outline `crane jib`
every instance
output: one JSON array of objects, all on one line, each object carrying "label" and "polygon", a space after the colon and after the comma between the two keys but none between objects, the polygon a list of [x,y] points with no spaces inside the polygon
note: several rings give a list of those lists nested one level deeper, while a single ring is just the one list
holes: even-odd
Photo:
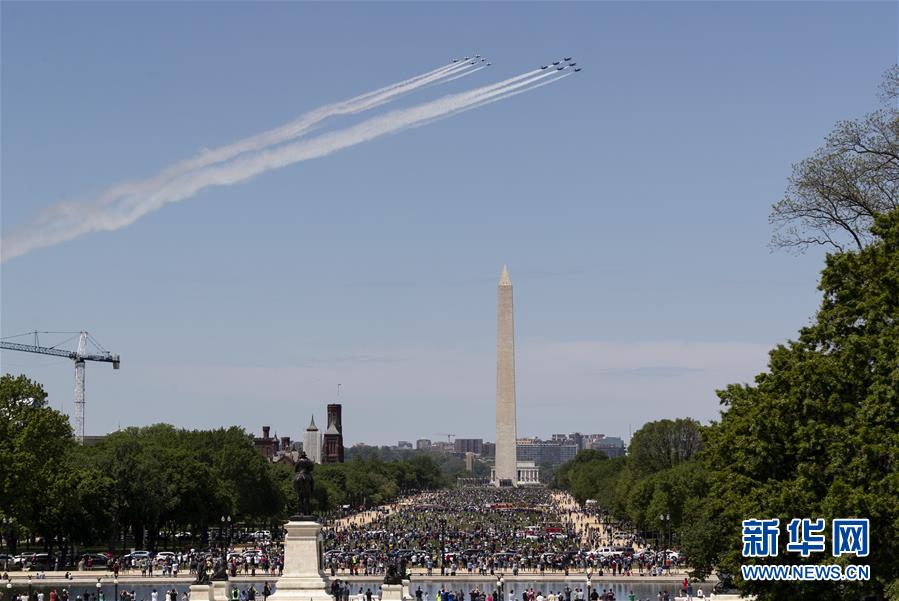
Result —
[{"label": "crane jib", "polygon": [[[62,349],[4,341],[0,341],[0,349],[41,354],[67,358],[75,362],[75,435],[78,442],[83,444],[85,436],[84,431],[84,367],[85,361],[105,362],[112,363],[114,369],[118,370],[120,366],[120,356],[114,353],[110,353],[100,348],[103,352],[99,354],[88,354],[84,352],[88,339],[92,340],[95,346],[100,347],[90,336],[86,331],[82,331],[79,338],[78,349],[74,351]],[[35,342],[37,342],[37,332],[35,332]]]}]

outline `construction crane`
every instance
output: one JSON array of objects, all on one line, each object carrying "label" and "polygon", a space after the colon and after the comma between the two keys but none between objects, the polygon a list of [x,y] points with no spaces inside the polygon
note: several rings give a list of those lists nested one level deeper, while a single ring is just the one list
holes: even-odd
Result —
[{"label": "construction crane", "polygon": [[[73,332],[41,332],[35,331],[0,339],[0,349],[34,353],[68,358],[75,362],[75,386],[74,390],[75,414],[75,434],[79,444],[83,444],[84,440],[85,422],[84,408],[85,402],[85,361],[92,361],[112,363],[114,369],[118,370],[120,366],[120,358],[118,354],[111,353],[104,349],[87,331]],[[40,345],[39,334],[72,334],[76,335],[50,347]],[[77,335],[78,340],[77,347],[74,351],[58,347],[74,339]],[[33,336],[34,344],[25,344],[17,342],[11,342],[10,339],[20,338],[25,336]],[[96,352],[88,352],[88,342],[97,348]]]},{"label": "construction crane", "polygon": [[435,433],[439,436],[446,436],[448,444],[452,443],[452,442],[451,438],[457,436],[453,433]]}]

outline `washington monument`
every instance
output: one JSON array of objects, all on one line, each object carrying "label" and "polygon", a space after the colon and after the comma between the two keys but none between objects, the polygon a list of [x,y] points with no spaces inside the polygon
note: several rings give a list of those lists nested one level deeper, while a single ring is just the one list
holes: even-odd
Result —
[{"label": "washington monument", "polygon": [[504,266],[498,286],[497,358],[496,401],[496,439],[494,484],[500,486],[514,486],[518,484],[515,379],[515,366],[513,320],[513,289],[507,268]]}]

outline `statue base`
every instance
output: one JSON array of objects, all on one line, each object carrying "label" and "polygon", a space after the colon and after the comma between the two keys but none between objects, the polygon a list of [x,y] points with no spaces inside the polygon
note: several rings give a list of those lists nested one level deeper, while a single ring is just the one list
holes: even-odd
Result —
[{"label": "statue base", "polygon": [[190,593],[190,599],[194,601],[229,601],[227,587],[227,581],[215,581],[208,584],[191,584],[189,589]]},{"label": "statue base", "polygon": [[275,592],[268,599],[272,601],[333,601],[333,597],[328,592],[328,585],[321,569],[321,525],[313,520],[292,520],[286,524],[287,532],[284,543],[284,564],[283,575],[277,580]]},{"label": "statue base", "polygon": [[404,579],[401,584],[381,584],[381,601],[409,601],[413,598],[410,592],[410,580]]},{"label": "statue base", "polygon": [[313,515],[303,515],[297,514],[289,517],[290,522],[317,522],[317,517]]}]

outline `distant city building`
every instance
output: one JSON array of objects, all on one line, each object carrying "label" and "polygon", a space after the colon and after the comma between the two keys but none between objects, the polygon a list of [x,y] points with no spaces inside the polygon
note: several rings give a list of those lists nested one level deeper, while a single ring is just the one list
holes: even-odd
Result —
[{"label": "distant city building", "polygon": [[412,449],[413,447],[410,441],[398,441],[397,446],[398,449]]},{"label": "distant city building", "polygon": [[343,463],[344,459],[344,451],[342,431],[342,406],[339,404],[327,404],[328,426],[324,434],[321,463]]},{"label": "distant city building", "polygon": [[539,464],[547,463],[553,466],[558,466],[574,458],[578,452],[578,448],[576,444],[569,442],[543,441],[539,439],[519,439],[517,446],[517,457],[518,461],[529,461]]},{"label": "distant city building", "polygon": [[270,436],[270,426],[267,425],[262,427],[262,438],[254,438],[254,446],[266,459],[271,460],[274,458],[278,450],[278,440]]},{"label": "distant city building", "polygon": [[474,458],[475,454],[468,450],[465,454],[465,465],[466,471],[470,473],[473,472],[474,466]]},{"label": "distant city building", "polygon": [[[539,474],[539,468],[533,461],[516,461],[516,474],[517,482],[516,486],[533,486],[540,485]],[[496,469],[492,467],[490,481],[492,483],[497,481]]]},{"label": "distant city building", "polygon": [[431,439],[418,439],[416,442],[416,449],[421,450],[430,450],[432,443]]},{"label": "distant city building", "polygon": [[304,434],[303,449],[309,459],[316,463],[322,463],[321,453],[322,443],[321,435],[314,421],[314,416],[312,416],[310,423]]},{"label": "distant city building", "polygon": [[470,452],[481,456],[483,449],[483,439],[471,439],[457,438],[454,443],[454,451],[458,453],[466,453]]},{"label": "distant city building", "polygon": [[590,448],[603,451],[611,458],[622,456],[626,454],[626,448],[623,440],[618,437],[604,437],[592,442]]},{"label": "distant city building", "polygon": [[430,448],[432,451],[436,451],[442,453],[451,453],[455,452],[455,447],[454,443],[443,441],[433,441]]},{"label": "distant city building", "polygon": [[491,442],[484,442],[482,446],[482,457],[489,458],[495,458],[495,443]]}]

